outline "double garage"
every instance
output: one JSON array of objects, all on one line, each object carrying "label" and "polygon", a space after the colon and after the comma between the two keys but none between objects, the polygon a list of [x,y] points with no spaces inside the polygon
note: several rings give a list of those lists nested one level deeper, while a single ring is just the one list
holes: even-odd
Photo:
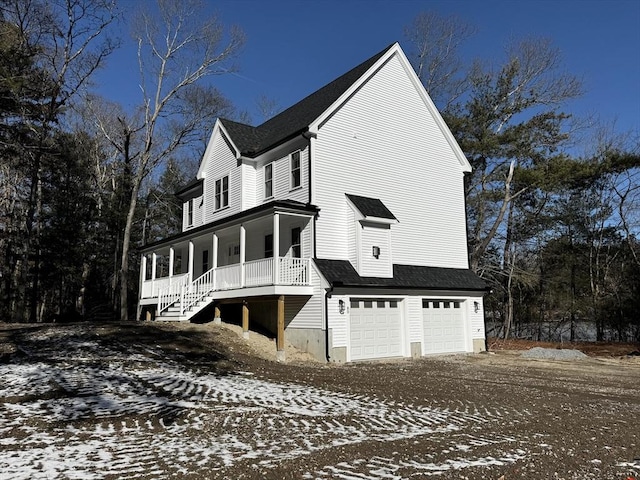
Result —
[{"label": "double garage", "polygon": [[[352,361],[360,360],[399,357],[404,356],[403,346],[405,342],[405,329],[403,320],[406,313],[403,300],[380,298],[350,298],[350,356]],[[452,299],[423,299],[421,313],[422,339],[422,355],[462,352],[466,351],[466,334],[464,308],[464,302]],[[418,315],[411,315],[413,319]]]}]

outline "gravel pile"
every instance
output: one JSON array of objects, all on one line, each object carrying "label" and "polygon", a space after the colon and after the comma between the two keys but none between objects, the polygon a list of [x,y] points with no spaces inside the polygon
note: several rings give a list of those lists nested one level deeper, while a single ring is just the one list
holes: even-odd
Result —
[{"label": "gravel pile", "polygon": [[573,349],[553,349],[547,348],[535,347],[523,352],[521,356],[525,358],[549,359],[556,360],[579,360],[589,358],[583,352]]}]

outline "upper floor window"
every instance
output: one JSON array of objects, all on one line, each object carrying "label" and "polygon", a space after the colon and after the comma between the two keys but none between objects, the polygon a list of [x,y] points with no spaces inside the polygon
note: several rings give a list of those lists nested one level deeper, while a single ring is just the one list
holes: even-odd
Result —
[{"label": "upper floor window", "polygon": [[301,186],[301,153],[298,149],[298,151],[292,153],[290,160],[291,182],[291,189],[293,189]]},{"label": "upper floor window", "polygon": [[195,200],[191,199],[187,201],[187,226],[191,226],[193,225],[194,217],[194,201]]},{"label": "upper floor window", "polygon": [[228,175],[222,178],[215,181],[215,211],[228,206]]},{"label": "upper floor window", "polygon": [[265,198],[269,198],[273,196],[273,165],[274,164],[270,163],[264,166],[264,188]]}]

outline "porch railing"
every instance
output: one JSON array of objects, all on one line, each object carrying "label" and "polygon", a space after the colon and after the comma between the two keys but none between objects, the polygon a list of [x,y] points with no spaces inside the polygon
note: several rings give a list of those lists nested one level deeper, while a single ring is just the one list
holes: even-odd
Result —
[{"label": "porch railing", "polygon": [[310,259],[306,258],[299,258],[279,257],[279,284],[286,285],[309,285],[309,269]]},{"label": "porch railing", "polygon": [[247,262],[244,264],[245,272],[245,286],[250,287],[274,284],[274,266],[273,258],[265,258]]},{"label": "porch railing", "polygon": [[241,287],[241,264],[233,264],[231,265],[223,266],[217,268],[215,287],[216,290],[227,290]]},{"label": "porch railing", "polygon": [[[310,284],[310,259],[281,257],[276,259],[272,258],[267,258],[250,261],[243,264],[232,264],[211,269],[193,281],[189,283],[189,274],[184,274],[143,281],[143,298],[152,298],[157,296],[158,315],[173,305],[179,302],[181,315],[195,305],[210,293],[214,291],[237,289],[244,287],[254,287],[279,284],[283,285],[302,286]],[[244,285],[242,281],[242,268],[244,268]],[[275,265],[277,265],[277,283],[276,276]]]},{"label": "porch railing", "polygon": [[182,315],[193,306],[209,294],[214,289],[216,270],[212,268],[192,282],[184,287],[181,292],[180,303],[180,314]]},{"label": "porch railing", "polygon": [[187,274],[180,275],[154,280],[151,289],[153,297],[153,291],[156,290],[158,299],[158,314],[160,314],[179,299],[184,289],[189,283],[189,275]]}]

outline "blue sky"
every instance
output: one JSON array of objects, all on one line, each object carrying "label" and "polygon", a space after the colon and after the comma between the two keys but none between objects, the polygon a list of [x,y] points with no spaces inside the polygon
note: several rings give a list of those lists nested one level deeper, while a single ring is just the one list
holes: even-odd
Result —
[{"label": "blue sky", "polygon": [[[395,41],[399,41],[406,52],[409,48],[403,34],[404,29],[420,11],[435,11],[444,15],[454,14],[477,27],[477,32],[466,45],[462,53],[466,59],[480,58],[499,63],[504,59],[504,48],[510,39],[532,36],[548,36],[561,51],[566,71],[583,78],[585,95],[566,108],[577,115],[596,114],[608,122],[615,121],[616,131],[640,134],[640,0],[538,0],[486,1],[456,0],[443,1],[393,0],[206,0],[208,7],[227,25],[236,24],[244,30],[247,40],[238,60],[239,74],[212,78],[213,82],[239,109],[249,111],[255,124],[262,121],[254,106],[261,95],[274,99],[282,109],[288,107]],[[125,31],[122,48],[110,59],[106,69],[99,73],[100,93],[111,100],[130,106],[138,102],[136,51]]]}]

